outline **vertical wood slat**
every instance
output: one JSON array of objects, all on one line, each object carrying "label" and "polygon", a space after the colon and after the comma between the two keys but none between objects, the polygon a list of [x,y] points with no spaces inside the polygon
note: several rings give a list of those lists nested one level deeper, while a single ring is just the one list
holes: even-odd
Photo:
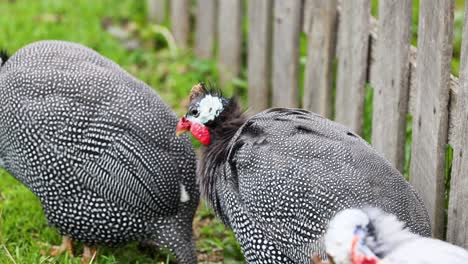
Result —
[{"label": "vertical wood slat", "polygon": [[166,0],[147,0],[147,4],[148,16],[149,21],[160,24],[164,22],[166,18]]},{"label": "vertical wood slat", "polygon": [[242,34],[243,14],[243,0],[218,0],[218,40],[219,46],[218,57],[220,69],[220,81],[225,84],[240,73],[241,63]]},{"label": "vertical wood slat", "polygon": [[[303,16],[302,22],[303,20],[302,30],[305,34],[309,34],[309,33],[311,30],[312,23],[314,16],[314,9],[316,4],[311,0],[302,0],[304,1],[303,8],[303,12],[302,16]],[[334,0],[335,2],[337,1],[335,0]]]},{"label": "vertical wood slat", "polygon": [[216,23],[217,17],[216,6],[217,0],[197,0],[196,23],[196,27],[195,52],[198,57],[202,58],[207,59],[212,57],[214,52],[214,44],[216,33]]},{"label": "vertical wood slat", "polygon": [[273,2],[269,0],[258,0],[256,1],[248,1],[248,23],[249,27],[248,32],[248,86],[249,84],[248,98],[249,110],[254,113],[261,111],[268,108],[269,100],[269,93],[271,82],[271,48],[272,28]]},{"label": "vertical wood slat", "polygon": [[448,109],[450,77],[450,65],[452,52],[453,11],[454,0],[433,1],[420,1],[419,13],[418,46],[416,77],[416,105],[413,120],[413,128],[410,175],[410,182],[421,195],[428,210],[432,225],[433,235],[438,238],[442,238],[444,229],[444,180],[445,146],[447,142],[448,128]]},{"label": "vertical wood slat", "polygon": [[465,5],[465,13],[462,46],[460,78],[460,88],[458,94],[458,100],[456,112],[456,120],[455,128],[457,131],[455,134],[453,148],[454,148],[451,178],[450,196],[448,212],[447,237],[447,241],[468,249],[468,156],[465,152],[468,148],[468,58],[468,5]]},{"label": "vertical wood slat", "polygon": [[299,67],[299,39],[302,28],[301,22],[302,10],[302,1],[283,1],[274,1],[273,51],[272,90],[272,105],[275,107],[298,107],[298,89]]},{"label": "vertical wood slat", "polygon": [[406,136],[406,117],[408,106],[409,82],[409,70],[412,4],[412,0],[379,0],[379,16],[378,37],[376,51],[376,72],[374,82],[372,134],[372,143],[376,150],[382,153],[398,170],[403,171],[404,163],[404,151]]},{"label": "vertical wood slat", "polygon": [[370,0],[358,0],[354,1],[341,1],[341,13],[338,34],[338,71],[336,93],[336,114],[335,119],[353,129],[356,133],[361,134],[362,128],[364,98],[367,69],[367,62],[369,41],[370,19]]},{"label": "vertical wood slat", "polygon": [[306,0],[307,11],[306,16],[313,18],[313,22],[308,27],[308,57],[307,59],[303,101],[303,108],[320,114],[329,118],[331,117],[332,96],[333,60],[334,59],[337,11],[337,0],[331,0],[325,1],[319,0]]},{"label": "vertical wood slat", "polygon": [[170,7],[171,13],[171,21],[172,31],[177,44],[179,47],[186,48],[188,47],[188,39],[190,27],[189,22],[190,0],[170,0],[171,9]]}]

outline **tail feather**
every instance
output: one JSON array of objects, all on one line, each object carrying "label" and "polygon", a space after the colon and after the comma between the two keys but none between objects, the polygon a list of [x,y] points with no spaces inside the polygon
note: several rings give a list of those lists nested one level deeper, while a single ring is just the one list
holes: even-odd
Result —
[{"label": "tail feather", "polygon": [[8,53],[4,50],[0,50],[0,66],[3,66],[5,64],[9,57]]}]

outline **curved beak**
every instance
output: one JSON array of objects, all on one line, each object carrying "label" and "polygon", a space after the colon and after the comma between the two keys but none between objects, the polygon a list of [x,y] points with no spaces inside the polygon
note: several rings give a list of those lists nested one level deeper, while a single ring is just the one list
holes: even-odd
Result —
[{"label": "curved beak", "polygon": [[189,131],[191,127],[191,122],[184,116],[182,116],[179,121],[176,127],[176,134],[178,137],[185,133]]}]

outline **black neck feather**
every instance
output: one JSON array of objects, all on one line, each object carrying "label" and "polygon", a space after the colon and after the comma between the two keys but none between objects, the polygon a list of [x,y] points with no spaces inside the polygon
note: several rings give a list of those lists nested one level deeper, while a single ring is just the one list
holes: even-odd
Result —
[{"label": "black neck feather", "polygon": [[216,186],[217,177],[220,177],[221,170],[219,170],[226,160],[229,150],[228,146],[230,141],[237,131],[245,123],[246,118],[242,112],[236,99],[229,99],[220,115],[212,122],[207,124],[210,131],[211,143],[202,149],[201,161],[198,167],[198,175],[201,192],[209,201],[214,209],[219,213],[219,207],[216,192],[215,190]]}]

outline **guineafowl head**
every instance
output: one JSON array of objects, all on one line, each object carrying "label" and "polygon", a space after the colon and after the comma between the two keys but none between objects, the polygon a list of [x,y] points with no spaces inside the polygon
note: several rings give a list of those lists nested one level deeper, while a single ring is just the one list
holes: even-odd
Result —
[{"label": "guineafowl head", "polygon": [[181,117],[177,126],[176,131],[178,135],[190,131],[194,138],[204,145],[208,145],[213,141],[213,137],[216,136],[215,130],[220,128],[225,129],[233,124],[231,121],[241,116],[240,108],[235,98],[227,98],[222,95],[221,91],[212,86],[208,86],[203,83],[198,83],[197,85],[193,86],[190,95],[190,104],[187,113]]},{"label": "guineafowl head", "polygon": [[246,119],[241,110],[240,106],[235,98],[227,98],[222,95],[221,91],[211,85],[208,86],[202,82],[192,87],[190,95],[190,103],[187,113],[181,117],[176,128],[176,133],[180,135],[186,132],[190,131],[193,136],[205,146],[201,153],[201,161],[196,169],[198,170],[200,191],[210,201],[214,200],[208,197],[215,195],[214,188],[217,178],[217,170],[223,163],[223,158],[228,150],[227,145],[239,128],[244,124]]}]

